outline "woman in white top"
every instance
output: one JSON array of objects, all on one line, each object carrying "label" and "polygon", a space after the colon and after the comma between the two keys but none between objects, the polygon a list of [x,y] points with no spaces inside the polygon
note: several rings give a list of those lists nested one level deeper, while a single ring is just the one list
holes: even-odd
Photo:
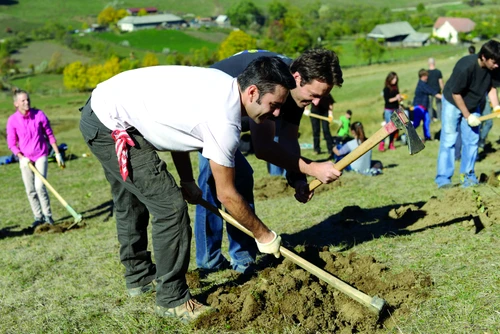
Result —
[{"label": "woman in white top", "polygon": [[[355,122],[350,126],[351,134],[354,138],[354,139],[339,147],[338,146],[333,148],[333,152],[335,156],[337,161],[358,147],[362,143],[366,140],[366,135],[365,135],[363,126],[361,122]],[[349,165],[345,170],[348,171],[354,171],[366,175],[377,175],[382,174],[382,170],[383,166],[380,161],[371,161],[372,151],[370,150]]]}]

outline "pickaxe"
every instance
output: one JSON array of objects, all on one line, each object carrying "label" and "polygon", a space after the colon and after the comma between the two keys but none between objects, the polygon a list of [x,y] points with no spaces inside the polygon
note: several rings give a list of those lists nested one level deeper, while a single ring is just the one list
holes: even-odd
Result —
[{"label": "pickaxe", "polygon": [[[392,113],[391,117],[391,121],[383,126],[383,127],[338,162],[334,164],[334,168],[340,171],[344,169],[353,162],[370,150],[387,137],[399,129],[405,131],[407,138],[407,143],[410,155],[416,154],[426,147],[425,146],[415,130],[411,122],[407,117],[402,107],[398,107],[400,108]],[[320,186],[322,182],[316,179],[309,184],[309,190],[311,191]]]},{"label": "pickaxe", "polygon": [[[386,305],[386,301],[383,299],[376,296],[372,297],[358,290],[334,276],[295,254],[283,246],[280,246],[280,253],[291,261],[330,285],[367,307],[371,311],[378,315],[382,312]],[[222,218],[252,238],[254,237],[252,233],[237,221],[229,214],[222,210],[217,208],[201,198],[198,204]]]}]

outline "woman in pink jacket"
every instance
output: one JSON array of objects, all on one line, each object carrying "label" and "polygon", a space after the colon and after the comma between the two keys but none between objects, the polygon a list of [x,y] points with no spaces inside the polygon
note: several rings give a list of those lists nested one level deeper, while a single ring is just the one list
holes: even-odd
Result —
[{"label": "woman in pink jacket", "polygon": [[45,178],[47,174],[48,164],[49,142],[53,149],[57,162],[60,167],[65,167],[64,162],[58,148],[56,139],[50,126],[50,123],[43,111],[31,108],[28,92],[21,90],[14,91],[13,101],[17,111],[10,116],[7,122],[7,143],[10,150],[18,157],[22,176],[28,198],[35,220],[32,225],[32,227],[45,223],[53,224],[52,215],[48,193],[43,183],[33,172],[27,164],[32,163]]}]

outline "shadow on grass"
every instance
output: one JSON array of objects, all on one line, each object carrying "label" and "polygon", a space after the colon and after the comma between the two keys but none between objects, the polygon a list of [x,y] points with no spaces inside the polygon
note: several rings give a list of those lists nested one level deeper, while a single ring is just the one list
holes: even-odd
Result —
[{"label": "shadow on grass", "polygon": [[20,2],[17,0],[0,0],[0,5],[16,5]]},{"label": "shadow on grass", "polygon": [[17,230],[18,227],[19,229],[19,225],[12,225],[14,226],[10,226],[0,229],[0,240],[9,237],[15,237],[29,235],[33,234],[35,229],[32,227],[27,227],[20,230]]},{"label": "shadow on grass", "polygon": [[[83,219],[88,219],[97,217],[105,215],[104,216],[103,222],[107,222],[113,215],[113,204],[112,199],[99,205],[91,209],[81,212]],[[0,240],[6,238],[16,237],[20,236],[31,235],[35,233],[35,228],[30,226],[20,229],[20,225],[13,225],[0,229]],[[73,224],[74,217],[70,215],[62,217],[55,221],[54,227],[60,227],[62,233],[68,229],[76,229],[80,227],[84,226],[84,223]]]},{"label": "shadow on grass", "polygon": [[292,247],[299,245],[305,245],[319,247],[327,247],[332,245],[336,245],[340,247],[339,251],[345,251],[359,244],[381,237],[389,237],[409,235],[430,229],[448,226],[466,221],[473,220],[476,228],[476,233],[479,233],[484,227],[478,217],[471,215],[455,218],[447,221],[426,226],[422,228],[413,230],[408,230],[407,228],[426,216],[426,212],[420,209],[414,210],[408,210],[400,217],[396,219],[389,216],[390,212],[399,208],[409,206],[421,208],[426,202],[417,202],[415,203],[395,204],[377,208],[367,209],[363,209],[358,206],[345,207],[341,212],[331,216],[322,222],[309,228],[293,234],[281,234],[284,241],[284,245],[288,245]]},{"label": "shadow on grass", "polygon": [[105,215],[104,216],[103,222],[107,222],[113,215],[113,202],[114,201],[110,200],[108,201],[103,203],[91,209],[81,212],[85,219],[90,219]]}]

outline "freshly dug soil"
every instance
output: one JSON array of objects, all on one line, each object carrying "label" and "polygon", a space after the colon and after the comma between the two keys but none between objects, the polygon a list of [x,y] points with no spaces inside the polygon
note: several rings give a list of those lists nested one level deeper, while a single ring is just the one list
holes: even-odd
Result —
[{"label": "freshly dug soil", "polygon": [[197,320],[196,328],[200,329],[242,331],[252,330],[270,332],[283,332],[287,329],[295,329],[302,333],[373,333],[380,329],[393,327],[390,315],[397,316],[412,309],[424,298],[432,285],[432,280],[428,275],[407,270],[397,274],[370,256],[360,256],[354,252],[346,256],[339,253],[332,253],[327,250],[308,249],[299,254],[306,259],[317,256],[316,265],[370,296],[381,296],[386,302],[386,308],[380,315],[373,313],[365,306],[352,299],[310,273],[298,267],[287,258],[278,266],[265,268],[245,283],[238,285],[231,281],[219,287],[207,297],[207,303],[216,310]]},{"label": "freshly dug soil", "polygon": [[[366,210],[356,206],[347,207],[337,214],[307,231],[284,237],[289,243],[300,245],[302,240],[316,240],[318,245],[300,246],[293,250],[303,258],[371,297],[377,296],[386,300],[386,308],[378,315],[371,312],[368,308],[286,259],[274,260],[271,256],[271,263],[258,264],[262,268],[250,277],[226,270],[227,282],[213,285],[209,291],[200,295],[200,299],[210,305],[215,310],[197,320],[195,327],[200,330],[240,332],[277,333],[289,332],[304,333],[373,333],[395,327],[393,319],[414,309],[428,297],[433,285],[432,279],[427,273],[408,270],[397,273],[371,256],[364,256],[348,251],[351,246],[347,245],[344,252],[329,252],[327,245],[332,243],[332,236],[344,241],[354,236],[358,242],[374,239],[374,224],[380,231],[380,235],[401,235],[413,233],[426,229],[460,223],[477,233],[500,220],[500,208],[494,191],[480,187],[471,189],[451,188],[440,193],[440,198],[434,197],[425,202]],[[256,197],[293,196],[293,190],[287,186],[282,178],[270,178],[256,185]],[[189,272],[188,283],[192,288],[199,288],[211,283],[196,272]],[[328,235],[328,240],[320,240],[323,235]]]}]

